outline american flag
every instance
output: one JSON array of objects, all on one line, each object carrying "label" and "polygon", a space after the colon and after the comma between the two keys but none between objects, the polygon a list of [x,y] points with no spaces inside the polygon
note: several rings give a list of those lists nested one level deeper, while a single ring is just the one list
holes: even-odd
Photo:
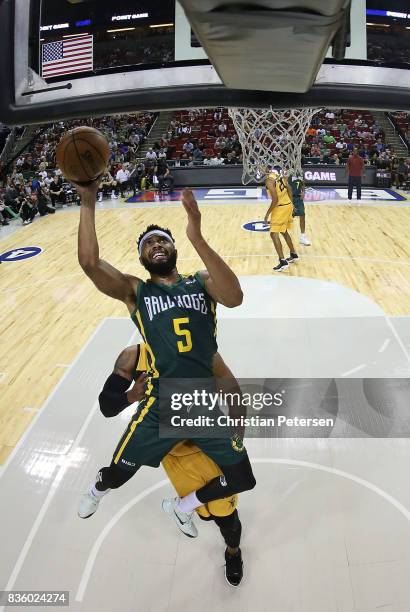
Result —
[{"label": "american flag", "polygon": [[42,77],[47,78],[93,70],[93,35],[83,35],[49,43],[44,43],[42,47]]}]

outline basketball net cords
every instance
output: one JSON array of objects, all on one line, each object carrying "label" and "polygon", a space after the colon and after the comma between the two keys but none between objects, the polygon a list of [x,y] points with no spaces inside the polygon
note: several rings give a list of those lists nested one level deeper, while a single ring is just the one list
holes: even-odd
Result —
[{"label": "basketball net cords", "polygon": [[243,168],[242,181],[245,185],[253,181],[260,181],[265,178],[268,172],[267,168],[280,167],[281,174],[302,176],[301,157],[301,150],[306,137],[306,133],[313,117],[320,109],[305,108],[299,109],[256,109],[231,107],[227,110],[232,120],[242,148],[243,158]]}]

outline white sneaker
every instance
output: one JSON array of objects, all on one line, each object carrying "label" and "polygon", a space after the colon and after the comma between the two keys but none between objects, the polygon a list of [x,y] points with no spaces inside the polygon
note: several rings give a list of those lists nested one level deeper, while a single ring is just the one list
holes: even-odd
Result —
[{"label": "white sneaker", "polygon": [[172,499],[173,498],[164,499],[162,503],[162,507],[164,511],[168,516],[174,520],[178,527],[183,533],[189,537],[194,538],[198,537],[198,532],[196,527],[193,521],[193,513],[188,513],[182,512],[176,509],[176,507],[181,499],[177,497]]},{"label": "white sneaker", "polygon": [[306,236],[305,234],[301,234],[300,236],[299,243],[305,246],[310,246],[311,244],[309,240]]},{"label": "white sneaker", "polygon": [[84,519],[88,518],[94,514],[97,510],[102,497],[97,497],[93,495],[91,491],[89,491],[81,496],[80,501],[78,508],[78,516]]},{"label": "white sneaker", "polygon": [[118,199],[118,196],[114,193],[116,192],[112,191],[111,198],[114,199]]},{"label": "white sneaker", "polygon": [[98,202],[102,202],[103,198],[103,194],[101,193],[99,193],[98,196]]}]

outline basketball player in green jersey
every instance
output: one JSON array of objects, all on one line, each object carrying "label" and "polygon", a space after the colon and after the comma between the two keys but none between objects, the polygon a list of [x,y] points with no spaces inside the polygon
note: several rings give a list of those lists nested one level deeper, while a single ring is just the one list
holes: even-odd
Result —
[{"label": "basketball player in green jersey", "polygon": [[[78,242],[78,255],[80,266],[101,292],[124,303],[146,344],[150,357],[151,376],[148,382],[146,397],[131,420],[115,451],[110,465],[101,469],[90,489],[81,499],[78,513],[81,518],[88,518],[97,510],[100,500],[111,489],[118,488],[128,481],[143,464],[157,468],[164,457],[181,439],[159,437],[159,382],[161,378],[212,378],[213,360],[217,351],[215,311],[217,302],[231,308],[242,304],[243,295],[238,279],[230,268],[205,240],[201,231],[201,214],[192,191],[183,189],[182,200],[188,219],[186,234],[204,264],[205,270],[183,278],[176,269],[177,253],[173,237],[170,231],[155,225],[150,226],[139,236],[137,244],[140,261],[150,275],[148,282],[121,272],[100,258],[95,226],[95,206],[98,184],[77,187],[81,197],[80,220]],[[246,450],[240,437],[236,435],[231,438],[195,439],[195,444],[219,466],[224,475],[213,479],[200,489],[182,498],[164,500],[163,509],[186,535],[196,538],[197,530],[192,520],[193,511],[203,504],[252,489],[256,484]]]},{"label": "basketball player in green jersey", "polygon": [[300,227],[300,233],[301,231],[299,242],[305,246],[309,246],[311,243],[305,233],[305,210],[304,203],[305,185],[303,180],[300,176],[290,175],[288,178],[288,184],[292,191],[294,211],[292,216],[299,217]]}]

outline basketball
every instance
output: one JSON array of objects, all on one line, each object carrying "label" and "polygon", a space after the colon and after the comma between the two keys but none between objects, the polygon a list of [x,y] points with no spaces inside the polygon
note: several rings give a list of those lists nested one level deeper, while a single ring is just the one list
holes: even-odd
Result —
[{"label": "basketball", "polygon": [[65,134],[61,139],[56,150],[56,161],[64,176],[68,180],[81,185],[88,185],[105,172],[109,157],[110,152],[109,145],[104,135],[98,130],[92,127],[82,126],[73,129]]}]

